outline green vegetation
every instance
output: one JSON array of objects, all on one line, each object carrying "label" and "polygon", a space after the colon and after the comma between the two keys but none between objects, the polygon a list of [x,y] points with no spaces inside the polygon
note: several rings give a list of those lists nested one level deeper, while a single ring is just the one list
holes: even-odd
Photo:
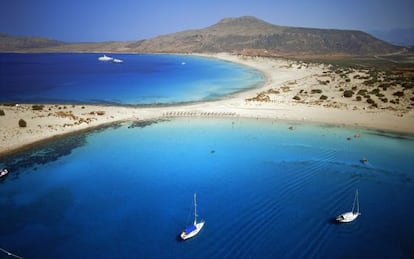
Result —
[{"label": "green vegetation", "polygon": [[318,94],[322,93],[322,90],[320,89],[312,89],[311,92],[311,94],[317,94],[318,92]]},{"label": "green vegetation", "polygon": [[32,108],[32,110],[36,111],[40,111],[43,110],[44,106],[45,105],[33,105]]},{"label": "green vegetation", "polygon": [[355,93],[351,90],[345,90],[343,94],[343,96],[349,98],[353,96],[354,94]]},{"label": "green vegetation", "polygon": [[0,110],[0,116],[5,116],[5,114],[4,110]]},{"label": "green vegetation", "polygon": [[[380,59],[373,56],[359,56],[336,58],[318,58],[300,59],[307,61],[311,63],[319,63],[333,66],[333,70],[349,68],[352,69],[366,69],[379,71],[383,71],[388,78],[389,74],[388,73],[398,71],[409,72],[413,73],[414,66],[413,57],[414,59],[414,54],[410,53],[406,54],[397,55],[384,59]],[[365,80],[369,78],[367,77],[358,75],[354,75],[354,79],[360,79]]]},{"label": "green vegetation", "polygon": [[404,96],[404,92],[402,91],[398,91],[394,93],[393,94],[393,95],[399,97],[403,97]]},{"label": "green vegetation", "polygon": [[365,96],[366,95],[368,91],[366,89],[362,89],[358,91],[357,94],[358,95]]},{"label": "green vegetation", "polygon": [[18,123],[19,125],[19,127],[26,127],[27,125],[26,121],[22,119],[20,119]]},{"label": "green vegetation", "polygon": [[325,95],[321,95],[319,99],[322,100],[327,100],[328,98],[329,97]]}]

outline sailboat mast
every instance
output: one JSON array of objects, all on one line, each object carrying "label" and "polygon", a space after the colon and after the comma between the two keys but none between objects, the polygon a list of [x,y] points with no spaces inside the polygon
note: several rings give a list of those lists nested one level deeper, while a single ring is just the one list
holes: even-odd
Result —
[{"label": "sailboat mast", "polygon": [[357,208],[357,212],[359,215],[359,201],[358,188],[356,191],[356,196]]},{"label": "sailboat mast", "polygon": [[194,193],[194,225],[196,224],[197,214],[197,208],[196,197],[196,193]]},{"label": "sailboat mast", "polygon": [[[355,213],[359,213],[359,201],[358,194],[358,190],[357,188],[355,195],[353,203],[352,211],[355,215]],[[356,212],[354,211],[355,207],[355,203],[356,205],[357,210]]]}]

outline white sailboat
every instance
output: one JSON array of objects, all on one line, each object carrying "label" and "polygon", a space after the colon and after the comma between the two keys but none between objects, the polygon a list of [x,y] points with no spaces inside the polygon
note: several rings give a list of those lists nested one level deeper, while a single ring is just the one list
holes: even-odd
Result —
[{"label": "white sailboat", "polygon": [[1,169],[0,172],[0,178],[8,174],[8,170],[6,169]]},{"label": "white sailboat", "polygon": [[196,197],[196,193],[194,193],[194,221],[192,225],[188,227],[184,230],[182,232],[180,235],[180,237],[184,240],[188,239],[198,234],[199,232],[203,227],[205,223],[204,221],[197,222],[197,208]]},{"label": "white sailboat", "polygon": [[[337,221],[343,223],[351,222],[357,218],[361,214],[359,210],[359,203],[358,190],[356,190],[356,191],[353,204],[352,211],[344,213],[340,215],[336,218]],[[355,209],[356,207],[356,211]]]}]

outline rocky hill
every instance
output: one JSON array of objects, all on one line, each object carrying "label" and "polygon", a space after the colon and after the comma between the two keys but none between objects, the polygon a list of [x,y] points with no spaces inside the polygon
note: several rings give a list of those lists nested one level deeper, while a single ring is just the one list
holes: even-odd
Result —
[{"label": "rocky hill", "polygon": [[161,36],[151,39],[140,41],[130,47],[140,52],[226,52],[257,51],[286,54],[332,54],[363,55],[382,54],[401,51],[401,48],[387,43],[361,31],[321,29],[303,28],[280,26],[270,24],[253,17],[246,16],[238,18],[227,18],[212,26],[198,30],[190,30]]},{"label": "rocky hill", "polygon": [[64,42],[59,41],[47,38],[37,37],[22,37],[14,36],[6,34],[0,34],[0,51],[22,51],[36,49],[46,49],[52,47],[60,46],[64,45]]},{"label": "rocky hill", "polygon": [[237,18],[226,18],[211,26],[203,29],[182,31],[135,42],[72,43],[65,43],[43,38],[12,37],[7,35],[0,35],[0,51],[53,51],[60,52],[64,51],[75,52],[131,52],[154,53],[193,53],[230,52],[248,54],[277,55],[378,55],[402,51],[403,48],[389,44],[361,31],[324,29],[301,28],[273,25],[251,16],[246,16]]}]

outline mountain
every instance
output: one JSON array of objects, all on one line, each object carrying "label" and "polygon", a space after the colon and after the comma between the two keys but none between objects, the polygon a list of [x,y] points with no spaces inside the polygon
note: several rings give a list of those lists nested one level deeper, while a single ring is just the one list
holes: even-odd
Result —
[{"label": "mountain", "polygon": [[23,38],[6,36],[4,41],[0,38],[0,51],[53,51],[60,52],[64,51],[75,52],[130,52],[153,53],[201,53],[228,52],[250,54],[281,55],[371,55],[391,53],[402,51],[402,47],[394,46],[361,31],[304,28],[281,26],[277,26],[251,16],[244,16],[236,18],[226,18],[213,25],[203,29],[189,30],[160,36],[135,42],[74,43],[67,43],[41,38]]},{"label": "mountain", "polygon": [[0,51],[22,51],[32,49],[41,49],[59,46],[64,45],[63,42],[47,38],[37,37],[22,37],[14,36],[6,34],[0,34]]},{"label": "mountain", "polygon": [[140,52],[238,52],[251,50],[274,53],[289,54],[334,54],[357,55],[365,55],[382,54],[401,51],[401,47],[394,46],[378,39],[362,31],[323,29],[302,28],[273,25],[254,17],[246,16],[237,18],[225,18],[218,23],[204,29],[196,30],[190,30],[161,36],[151,39],[141,41],[130,47]]}]

